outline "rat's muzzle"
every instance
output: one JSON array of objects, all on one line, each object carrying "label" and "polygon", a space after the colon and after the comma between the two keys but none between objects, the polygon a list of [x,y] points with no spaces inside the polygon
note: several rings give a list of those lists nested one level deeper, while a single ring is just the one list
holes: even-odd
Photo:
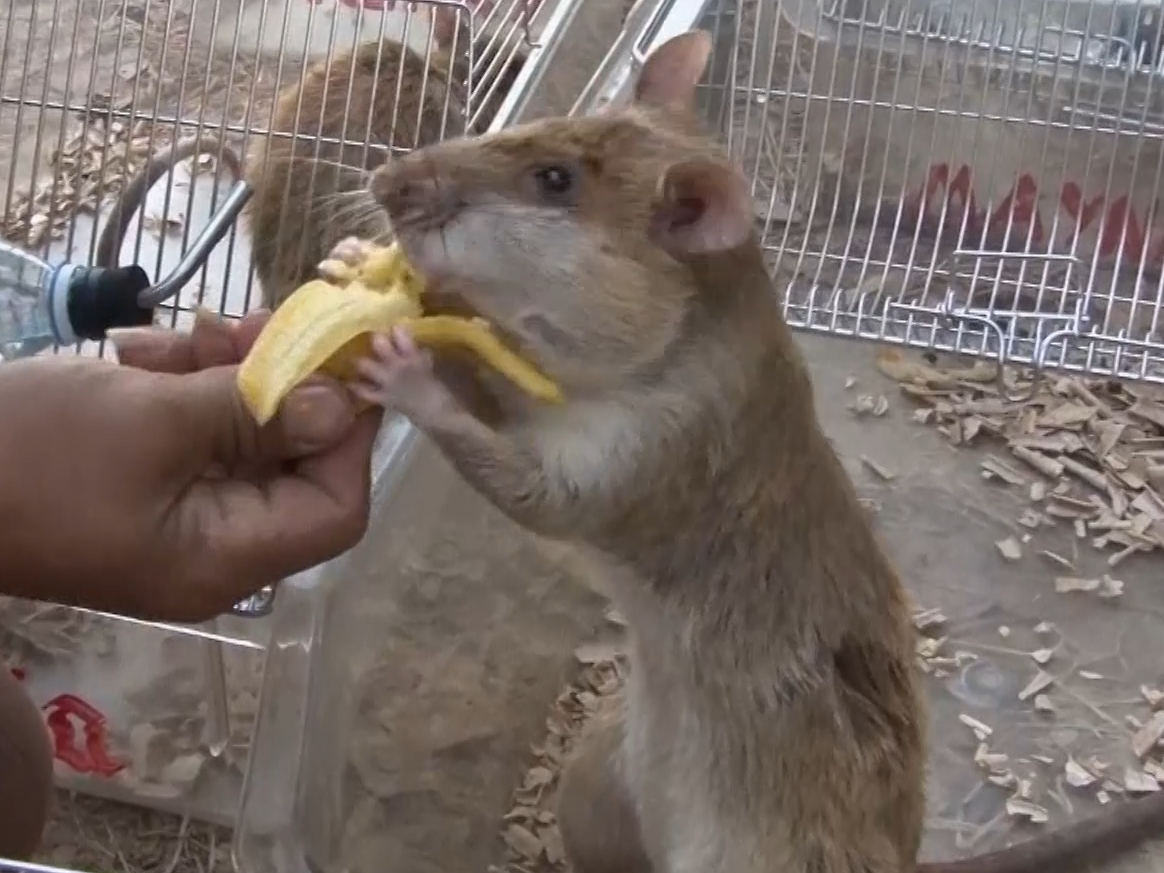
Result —
[{"label": "rat's muzzle", "polygon": [[442,183],[426,166],[424,162],[406,158],[390,162],[377,169],[371,180],[370,188],[372,195],[387,212],[395,230],[400,234],[421,233],[440,230],[455,217],[463,204],[450,185]]}]

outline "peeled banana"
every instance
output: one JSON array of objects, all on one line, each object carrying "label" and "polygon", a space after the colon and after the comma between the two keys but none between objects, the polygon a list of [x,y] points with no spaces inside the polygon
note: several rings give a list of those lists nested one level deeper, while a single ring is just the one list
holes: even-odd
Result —
[{"label": "peeled banana", "polygon": [[370,353],[370,334],[387,332],[397,325],[405,324],[418,344],[433,347],[460,345],[472,349],[487,363],[533,397],[546,402],[562,402],[559,387],[503,345],[482,320],[443,315],[424,316],[422,307],[423,283],[406,262],[397,244],[386,247],[370,247],[358,265],[334,261],[322,263],[320,271],[335,281],[313,280],[298,288],[272,315],[241,365],[236,379],[240,394],[257,423],[264,424],[274,416],[282,400],[299,384],[317,371],[346,381],[355,377],[354,362]]}]

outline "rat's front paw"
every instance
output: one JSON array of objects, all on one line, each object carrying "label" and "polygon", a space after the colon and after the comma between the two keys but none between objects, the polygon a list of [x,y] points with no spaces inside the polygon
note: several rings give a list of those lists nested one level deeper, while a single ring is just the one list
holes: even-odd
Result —
[{"label": "rat's front paw", "polygon": [[325,280],[338,284],[345,284],[353,279],[357,270],[375,247],[374,243],[354,237],[347,237],[336,244],[328,254],[327,259],[317,265],[318,272]]},{"label": "rat's front paw", "polygon": [[357,396],[370,403],[399,411],[421,427],[432,427],[457,410],[457,401],[433,372],[430,353],[418,347],[406,328],[396,326],[390,334],[374,336],[372,343],[373,355],[360,361],[356,364],[359,380],[351,386]]},{"label": "rat's front paw", "polygon": [[335,260],[343,263],[350,267],[358,267],[376,247],[372,242],[352,236],[345,238],[335,245],[328,256],[328,260]]}]

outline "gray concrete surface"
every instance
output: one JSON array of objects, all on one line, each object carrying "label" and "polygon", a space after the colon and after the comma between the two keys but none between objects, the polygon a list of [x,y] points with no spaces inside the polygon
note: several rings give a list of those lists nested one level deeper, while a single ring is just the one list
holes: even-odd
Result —
[{"label": "gray concrete surface", "polygon": [[[864,497],[875,503],[875,520],[906,584],[921,607],[941,609],[950,620],[942,632],[950,638],[944,650],[972,652],[978,659],[949,677],[928,679],[932,707],[930,797],[930,826],[922,853],[926,860],[965,855],[1016,841],[1100,810],[1091,790],[1065,786],[1062,766],[1070,753],[1081,761],[1094,755],[1110,763],[1110,773],[1118,778],[1130,758],[1128,714],[1145,721],[1151,711],[1137,689],[1164,681],[1164,561],[1149,557],[1131,559],[1112,572],[1127,585],[1123,597],[1108,601],[1054,593],[1053,578],[1065,573],[1034,553],[1041,547],[1071,556],[1073,536],[1065,525],[1036,534],[1019,563],[1005,563],[993,543],[1026,530],[1013,522],[1027,502],[1015,491],[982,481],[978,466],[983,452],[952,448],[940,434],[908,420],[912,405],[872,366],[876,347],[801,334],[802,344],[811,362],[821,418]],[[1019,777],[1032,779],[1035,797],[1052,815],[1048,824],[1032,825],[1008,821],[1003,811],[1008,791],[986,783],[973,760],[978,741],[957,716],[964,713],[994,728],[989,751],[1008,754]],[[1016,697],[1037,670],[1029,651],[1058,645],[1047,670],[1060,679],[1049,692],[1057,708],[1055,715],[1039,713]],[[892,410],[884,419],[856,418],[846,409],[856,393],[885,394]],[[1164,857],[1157,851],[1141,851],[1100,869],[1133,873],[1164,869]],[[1103,557],[1080,544],[1079,576],[1100,575]],[[862,464],[862,454],[897,472],[892,482],[883,482]],[[1041,637],[1032,629],[1042,621],[1054,623],[1058,633]],[[848,391],[844,384],[853,376],[858,384]],[[1080,670],[1103,677],[1089,679]]]}]

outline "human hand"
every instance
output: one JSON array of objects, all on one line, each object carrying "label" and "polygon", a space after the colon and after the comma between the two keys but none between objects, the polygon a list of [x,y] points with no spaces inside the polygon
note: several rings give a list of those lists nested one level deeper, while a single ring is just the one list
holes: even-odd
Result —
[{"label": "human hand", "polygon": [[113,337],[122,365],[88,359],[52,357],[9,363],[0,368],[0,464],[9,468],[0,492],[0,578],[5,593],[69,603],[151,619],[197,621],[211,618],[258,589],[335,556],[357,543],[367,526],[370,495],[370,453],[380,418],[377,412],[357,415],[348,391],[334,382],[319,380],[290,394],[273,423],[256,427],[234,387],[237,366],[268,316],[255,313],[233,327],[212,317],[200,317],[190,335],[154,328],[117,332]]}]

